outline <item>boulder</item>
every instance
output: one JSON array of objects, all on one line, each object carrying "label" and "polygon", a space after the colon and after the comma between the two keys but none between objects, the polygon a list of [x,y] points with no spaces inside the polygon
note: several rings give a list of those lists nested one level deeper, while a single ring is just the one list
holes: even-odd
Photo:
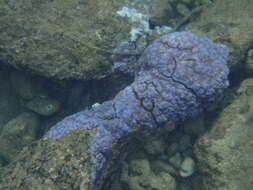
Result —
[{"label": "boulder", "polygon": [[252,160],[253,156],[253,139],[252,141],[253,131],[252,125],[253,123],[253,93],[252,89],[253,83],[253,78],[243,81],[237,92],[238,96],[235,101],[222,112],[214,123],[212,128],[204,135],[200,137],[195,145],[195,149],[194,149],[197,159],[197,165],[202,177],[205,190],[229,190],[248,189],[252,189],[253,185],[253,178],[251,177],[253,172],[253,164]]},{"label": "boulder", "polygon": [[253,39],[253,20],[251,19],[253,16],[253,6],[251,0],[223,0],[221,1],[215,1],[208,6],[203,9],[202,14],[198,18],[187,25],[186,29],[207,36],[215,41],[226,43],[230,46],[231,55],[229,64],[231,68],[235,68],[235,66],[243,66],[238,64],[243,60],[248,49],[252,47]]},{"label": "boulder", "polygon": [[120,3],[108,0],[103,1],[97,0],[86,0],[82,2],[78,0],[69,1],[59,0],[52,1],[28,0],[18,2],[8,1],[0,1],[0,8],[1,15],[0,20],[0,47],[1,51],[0,56],[0,60],[17,68],[28,70],[37,74],[58,79],[97,79],[106,76],[110,71],[111,62],[109,58],[111,55],[110,51],[120,42],[128,37],[130,28],[127,23],[116,12]]},{"label": "boulder", "polygon": [[37,132],[39,125],[39,120],[36,114],[24,112],[19,115],[15,118],[11,119],[5,126],[4,124],[0,137],[0,158],[6,162],[8,163],[9,162],[15,159],[15,157],[22,149],[24,147],[32,143],[36,138]]}]

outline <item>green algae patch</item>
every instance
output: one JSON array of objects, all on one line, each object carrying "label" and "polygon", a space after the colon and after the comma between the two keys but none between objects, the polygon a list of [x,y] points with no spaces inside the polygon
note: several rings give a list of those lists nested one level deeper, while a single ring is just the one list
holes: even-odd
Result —
[{"label": "green algae patch", "polygon": [[9,190],[15,189],[24,190],[32,190],[37,189],[46,190],[72,190],[87,189],[89,185],[92,164],[90,160],[91,156],[89,146],[92,134],[95,132],[91,130],[76,130],[66,135],[58,140],[54,140],[48,137],[46,137],[27,147],[20,153],[14,162],[1,170],[0,189]]},{"label": "green algae patch", "polygon": [[52,1],[30,0],[19,1],[21,2],[3,1],[0,2],[1,11],[0,24],[0,59],[13,66],[31,71],[44,76],[60,79],[80,79],[84,80],[101,78],[109,74],[111,65],[109,57],[111,56],[107,51],[112,49],[120,42],[127,38],[130,28],[126,22],[116,14],[118,7],[118,3],[110,0],[101,1],[97,0],[87,0],[83,1],[75,0],[71,1],[59,0]]}]

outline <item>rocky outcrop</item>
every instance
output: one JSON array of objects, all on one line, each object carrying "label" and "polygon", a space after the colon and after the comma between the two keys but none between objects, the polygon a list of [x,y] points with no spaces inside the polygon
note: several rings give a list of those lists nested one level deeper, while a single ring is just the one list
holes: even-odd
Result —
[{"label": "rocky outcrop", "polygon": [[233,103],[226,108],[219,116],[213,125],[213,126],[205,135],[201,136],[195,145],[195,152],[198,164],[198,168],[201,173],[205,190],[225,190],[252,189],[253,185],[253,178],[251,177],[253,172],[253,164],[252,160],[253,156],[253,139],[252,141],[253,130],[252,126],[253,122],[253,93],[252,89],[253,83],[253,79],[244,80],[237,91],[237,97]]},{"label": "rocky outcrop", "polygon": [[[156,40],[147,47],[139,60],[136,64],[136,70],[135,79],[133,83],[118,93],[114,99],[67,117],[58,123],[50,129],[46,137],[42,141],[51,143],[47,139],[50,137],[56,141],[59,141],[67,135],[71,138],[75,138],[70,134],[78,130],[84,131],[87,140],[84,141],[85,145],[81,152],[87,152],[86,160],[82,162],[85,174],[80,185],[82,184],[90,188],[95,189],[101,188],[117,167],[118,163],[124,161],[125,155],[129,152],[127,146],[133,137],[150,130],[157,130],[164,127],[173,129],[176,124],[193,117],[202,112],[204,108],[219,100],[222,96],[223,91],[228,85],[228,69],[226,65],[226,61],[228,57],[228,48],[221,44],[215,43],[208,39],[188,32],[176,32],[162,36]],[[181,159],[175,159],[179,160],[180,174],[183,177],[189,177],[194,171],[194,161],[188,157],[189,162],[185,158],[181,165]],[[31,170],[35,172],[27,174],[39,183],[44,180],[48,179],[49,171],[45,171],[45,176],[40,176],[39,171],[32,169],[32,164],[29,160],[27,163],[22,163],[21,171]],[[27,187],[31,184],[29,177],[13,175],[16,180],[24,180],[24,184],[14,184],[21,189]],[[191,138],[185,136],[179,144],[179,149],[185,149],[187,143],[191,144]],[[138,186],[142,177],[147,178],[146,174],[141,177],[133,177],[132,185]],[[156,152],[165,152],[164,148],[160,150],[156,148],[152,151],[149,146],[145,146],[150,155]],[[51,156],[42,163],[49,164],[60,158]],[[169,179],[173,180],[169,174],[159,172],[164,180]],[[65,184],[58,180],[53,181],[63,190]],[[51,148],[51,144],[42,147],[41,154]],[[57,178],[64,179],[65,173],[57,171]],[[69,167],[69,163],[60,167],[57,163],[53,168]],[[74,145],[71,151],[78,151]],[[158,140],[153,142],[153,144],[159,144]],[[56,153],[58,149],[54,149],[52,154]],[[66,148],[62,148],[64,156]],[[72,159],[78,159],[77,155]],[[10,183],[9,188],[14,187]],[[186,174],[181,172],[186,170]],[[64,146],[60,144],[56,146]],[[6,180],[10,180],[7,176]],[[32,153],[27,152],[28,155]]]},{"label": "rocky outcrop", "polygon": [[127,22],[123,22],[123,19],[116,14],[119,4],[111,1],[88,0],[84,2],[76,0],[67,2],[62,0],[51,1],[29,0],[25,0],[21,2],[0,1],[0,10],[1,14],[0,19],[0,60],[17,68],[31,71],[44,76],[60,79],[97,79],[106,76],[110,71],[111,62],[109,58],[111,54],[109,53],[119,42],[128,37],[130,29]]},{"label": "rocky outcrop", "polygon": [[59,138],[75,129],[96,130],[96,133],[90,146],[94,158],[92,160],[94,167],[92,174],[92,180],[96,181],[100,176],[100,172],[105,166],[109,159],[104,155],[108,152],[112,151],[113,146],[119,142],[123,138],[127,138],[133,131],[137,131],[142,128],[153,129],[164,126],[168,122],[179,123],[195,116],[201,112],[212,103],[220,100],[224,89],[228,86],[228,69],[226,65],[226,61],[228,57],[228,51],[227,47],[220,44],[215,44],[207,38],[201,37],[192,33],[184,32],[176,32],[162,36],[149,45],[144,51],[142,55],[136,64],[136,76],[134,82],[123,90],[113,99],[91,109],[80,112],[65,118],[50,129],[47,135],[55,139]]},{"label": "rocky outcrop", "polygon": [[23,112],[15,118],[11,119],[7,124],[3,126],[0,137],[0,159],[8,163],[13,160],[14,160],[17,155],[22,149],[24,147],[30,144],[36,139],[37,133],[39,126],[39,121],[38,116],[32,113]]},{"label": "rocky outcrop", "polygon": [[213,40],[222,42],[227,43],[230,47],[231,55],[229,64],[231,68],[235,68],[235,66],[244,66],[240,61],[244,60],[247,50],[252,47],[253,39],[253,20],[251,19],[253,16],[253,8],[251,0],[239,0],[241,1],[233,0],[225,0],[219,1],[219,0],[209,4],[208,7],[204,8],[200,16],[186,26],[187,30],[201,34],[206,35]]}]

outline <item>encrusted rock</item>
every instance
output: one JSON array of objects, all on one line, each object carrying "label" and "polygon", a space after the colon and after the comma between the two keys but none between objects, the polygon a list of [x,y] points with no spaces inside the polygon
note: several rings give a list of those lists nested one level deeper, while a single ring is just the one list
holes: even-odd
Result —
[{"label": "encrusted rock", "polygon": [[[253,154],[253,142],[252,137],[253,133],[253,129],[252,125],[253,121],[253,92],[252,88],[253,84],[253,79],[251,78],[242,82],[237,92],[237,96],[234,102],[230,105],[219,115],[218,119],[214,122],[213,126],[209,132],[199,138],[195,146],[195,153],[197,160],[196,162],[203,180],[203,184],[206,190],[229,190],[248,189],[252,189],[253,185],[253,178],[251,176],[253,172],[253,164],[252,160]],[[242,112],[241,111],[241,104],[247,104],[249,108]]]},{"label": "encrusted rock", "polygon": [[5,125],[3,127],[0,137],[0,158],[6,161],[7,163],[14,159],[17,154],[21,151],[23,147],[28,145],[36,139],[37,132],[39,125],[39,121],[38,117],[34,114],[32,113],[28,113],[24,112],[11,120]]},{"label": "encrusted rock", "polygon": [[187,30],[200,34],[203,34],[216,41],[221,41],[230,45],[231,47],[231,55],[229,65],[232,69],[243,66],[241,61],[245,59],[245,55],[247,50],[251,48],[253,41],[253,20],[251,19],[253,16],[253,8],[251,0],[224,0],[220,1],[216,0],[211,2],[208,7],[204,8],[199,18],[191,22],[187,26]]},{"label": "encrusted rock", "polygon": [[[55,167],[52,167],[53,175],[50,175],[59,187],[64,187],[66,178],[79,180],[73,180],[72,185],[77,187],[76,183],[80,183],[80,173],[69,173],[66,177],[64,168],[81,168],[85,174],[81,178],[83,182],[79,185],[86,184],[88,189],[96,189],[108,182],[107,178],[112,176],[114,172],[122,163],[130,150],[128,145],[129,141],[137,139],[139,133],[145,133],[151,135],[150,131],[158,131],[169,124],[175,128],[175,123],[179,123],[195,116],[214,102],[218,101],[222,96],[223,91],[228,85],[228,70],[226,63],[228,56],[228,49],[226,46],[213,42],[207,38],[198,36],[192,33],[184,32],[175,32],[161,37],[156,40],[147,47],[136,65],[135,79],[133,83],[118,93],[114,99],[107,101],[96,107],[82,111],[67,117],[58,123],[48,132],[47,136],[54,142],[62,142],[62,139],[70,137],[75,141],[76,130],[79,129],[85,133],[85,138],[82,152],[87,151],[86,160],[82,162],[82,166],[71,167],[68,161],[61,166],[57,162]],[[31,172],[28,172],[29,178],[26,175],[18,176],[12,172],[11,179],[15,178],[25,182],[16,186],[20,186],[32,188],[49,178],[47,170],[43,176],[38,175],[36,167]],[[152,190],[153,184],[166,189],[165,182],[173,178],[167,173],[161,172],[158,178],[151,178],[147,183]],[[52,156],[58,149],[54,148],[43,162],[48,167],[53,160],[62,158]],[[25,167],[18,169],[21,171],[33,168],[29,160],[33,160],[37,156],[36,154],[25,163],[21,164]],[[75,144],[70,148],[73,153],[83,146]],[[32,178],[33,186],[28,186],[31,181],[26,181]],[[156,179],[159,183],[155,183],[152,179]],[[70,160],[71,156],[65,159]],[[4,181],[5,177],[0,180]],[[83,159],[81,155],[79,159]],[[135,181],[139,183],[139,179]]]},{"label": "encrusted rock", "polygon": [[54,0],[56,1],[23,0],[25,1],[13,3],[9,1],[0,1],[0,8],[1,15],[0,20],[0,46],[1,50],[0,55],[0,59],[7,64],[10,64],[17,68],[28,70],[40,75],[60,79],[96,79],[104,77],[111,72],[110,51],[120,42],[129,38],[129,32],[130,28],[127,22],[120,18],[116,13],[121,4],[117,1],[103,0],[105,1],[95,0],[87,0],[83,2],[76,0],[68,1]]},{"label": "encrusted rock", "polygon": [[98,130],[91,145],[91,149],[94,155],[93,161],[95,166],[92,177],[95,180],[100,171],[108,161],[105,155],[120,139],[127,136],[132,132],[142,128],[152,129],[162,127],[170,121],[173,123],[178,123],[195,116],[201,112],[207,107],[222,97],[223,90],[228,86],[228,81],[227,76],[229,71],[226,65],[226,61],[228,56],[228,48],[223,45],[214,43],[207,38],[198,36],[192,33],[184,32],[176,32],[162,36],[149,45],[145,50],[136,65],[131,66],[136,68],[135,81],[119,93],[113,100],[105,102],[97,107],[77,113],[66,118],[51,128],[47,135],[53,138],[60,138],[67,133],[80,128],[88,130],[93,129]]}]

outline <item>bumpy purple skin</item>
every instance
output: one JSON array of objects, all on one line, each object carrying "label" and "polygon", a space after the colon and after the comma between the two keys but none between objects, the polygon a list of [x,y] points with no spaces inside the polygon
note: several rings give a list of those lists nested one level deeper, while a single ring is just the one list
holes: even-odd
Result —
[{"label": "bumpy purple skin", "polygon": [[[87,129],[96,128],[97,132],[93,139],[91,146],[91,150],[94,156],[92,160],[95,166],[91,179],[95,180],[98,173],[103,167],[106,162],[104,155],[119,139],[127,135],[136,128],[156,128],[162,126],[169,121],[177,123],[195,116],[212,103],[218,100],[222,97],[223,90],[228,86],[228,81],[227,77],[229,72],[226,62],[228,57],[229,50],[226,46],[213,42],[207,38],[198,36],[192,33],[186,32],[175,32],[160,37],[147,47],[138,61],[138,69],[133,83],[118,94],[113,100],[105,102],[97,107],[74,114],[64,119],[51,128],[47,135],[53,138],[59,138],[74,129]],[[115,64],[120,63],[118,60]],[[128,59],[124,57],[125,61]]]},{"label": "bumpy purple skin", "polygon": [[[118,46],[112,51],[116,53],[111,56],[113,63],[112,72],[120,72],[131,75],[134,75],[136,71],[136,69],[135,67],[138,60],[140,56],[138,52],[143,52],[141,51],[145,48],[143,47],[137,47],[134,43],[126,41],[124,41],[118,45]],[[121,54],[116,54],[119,53]]]}]

